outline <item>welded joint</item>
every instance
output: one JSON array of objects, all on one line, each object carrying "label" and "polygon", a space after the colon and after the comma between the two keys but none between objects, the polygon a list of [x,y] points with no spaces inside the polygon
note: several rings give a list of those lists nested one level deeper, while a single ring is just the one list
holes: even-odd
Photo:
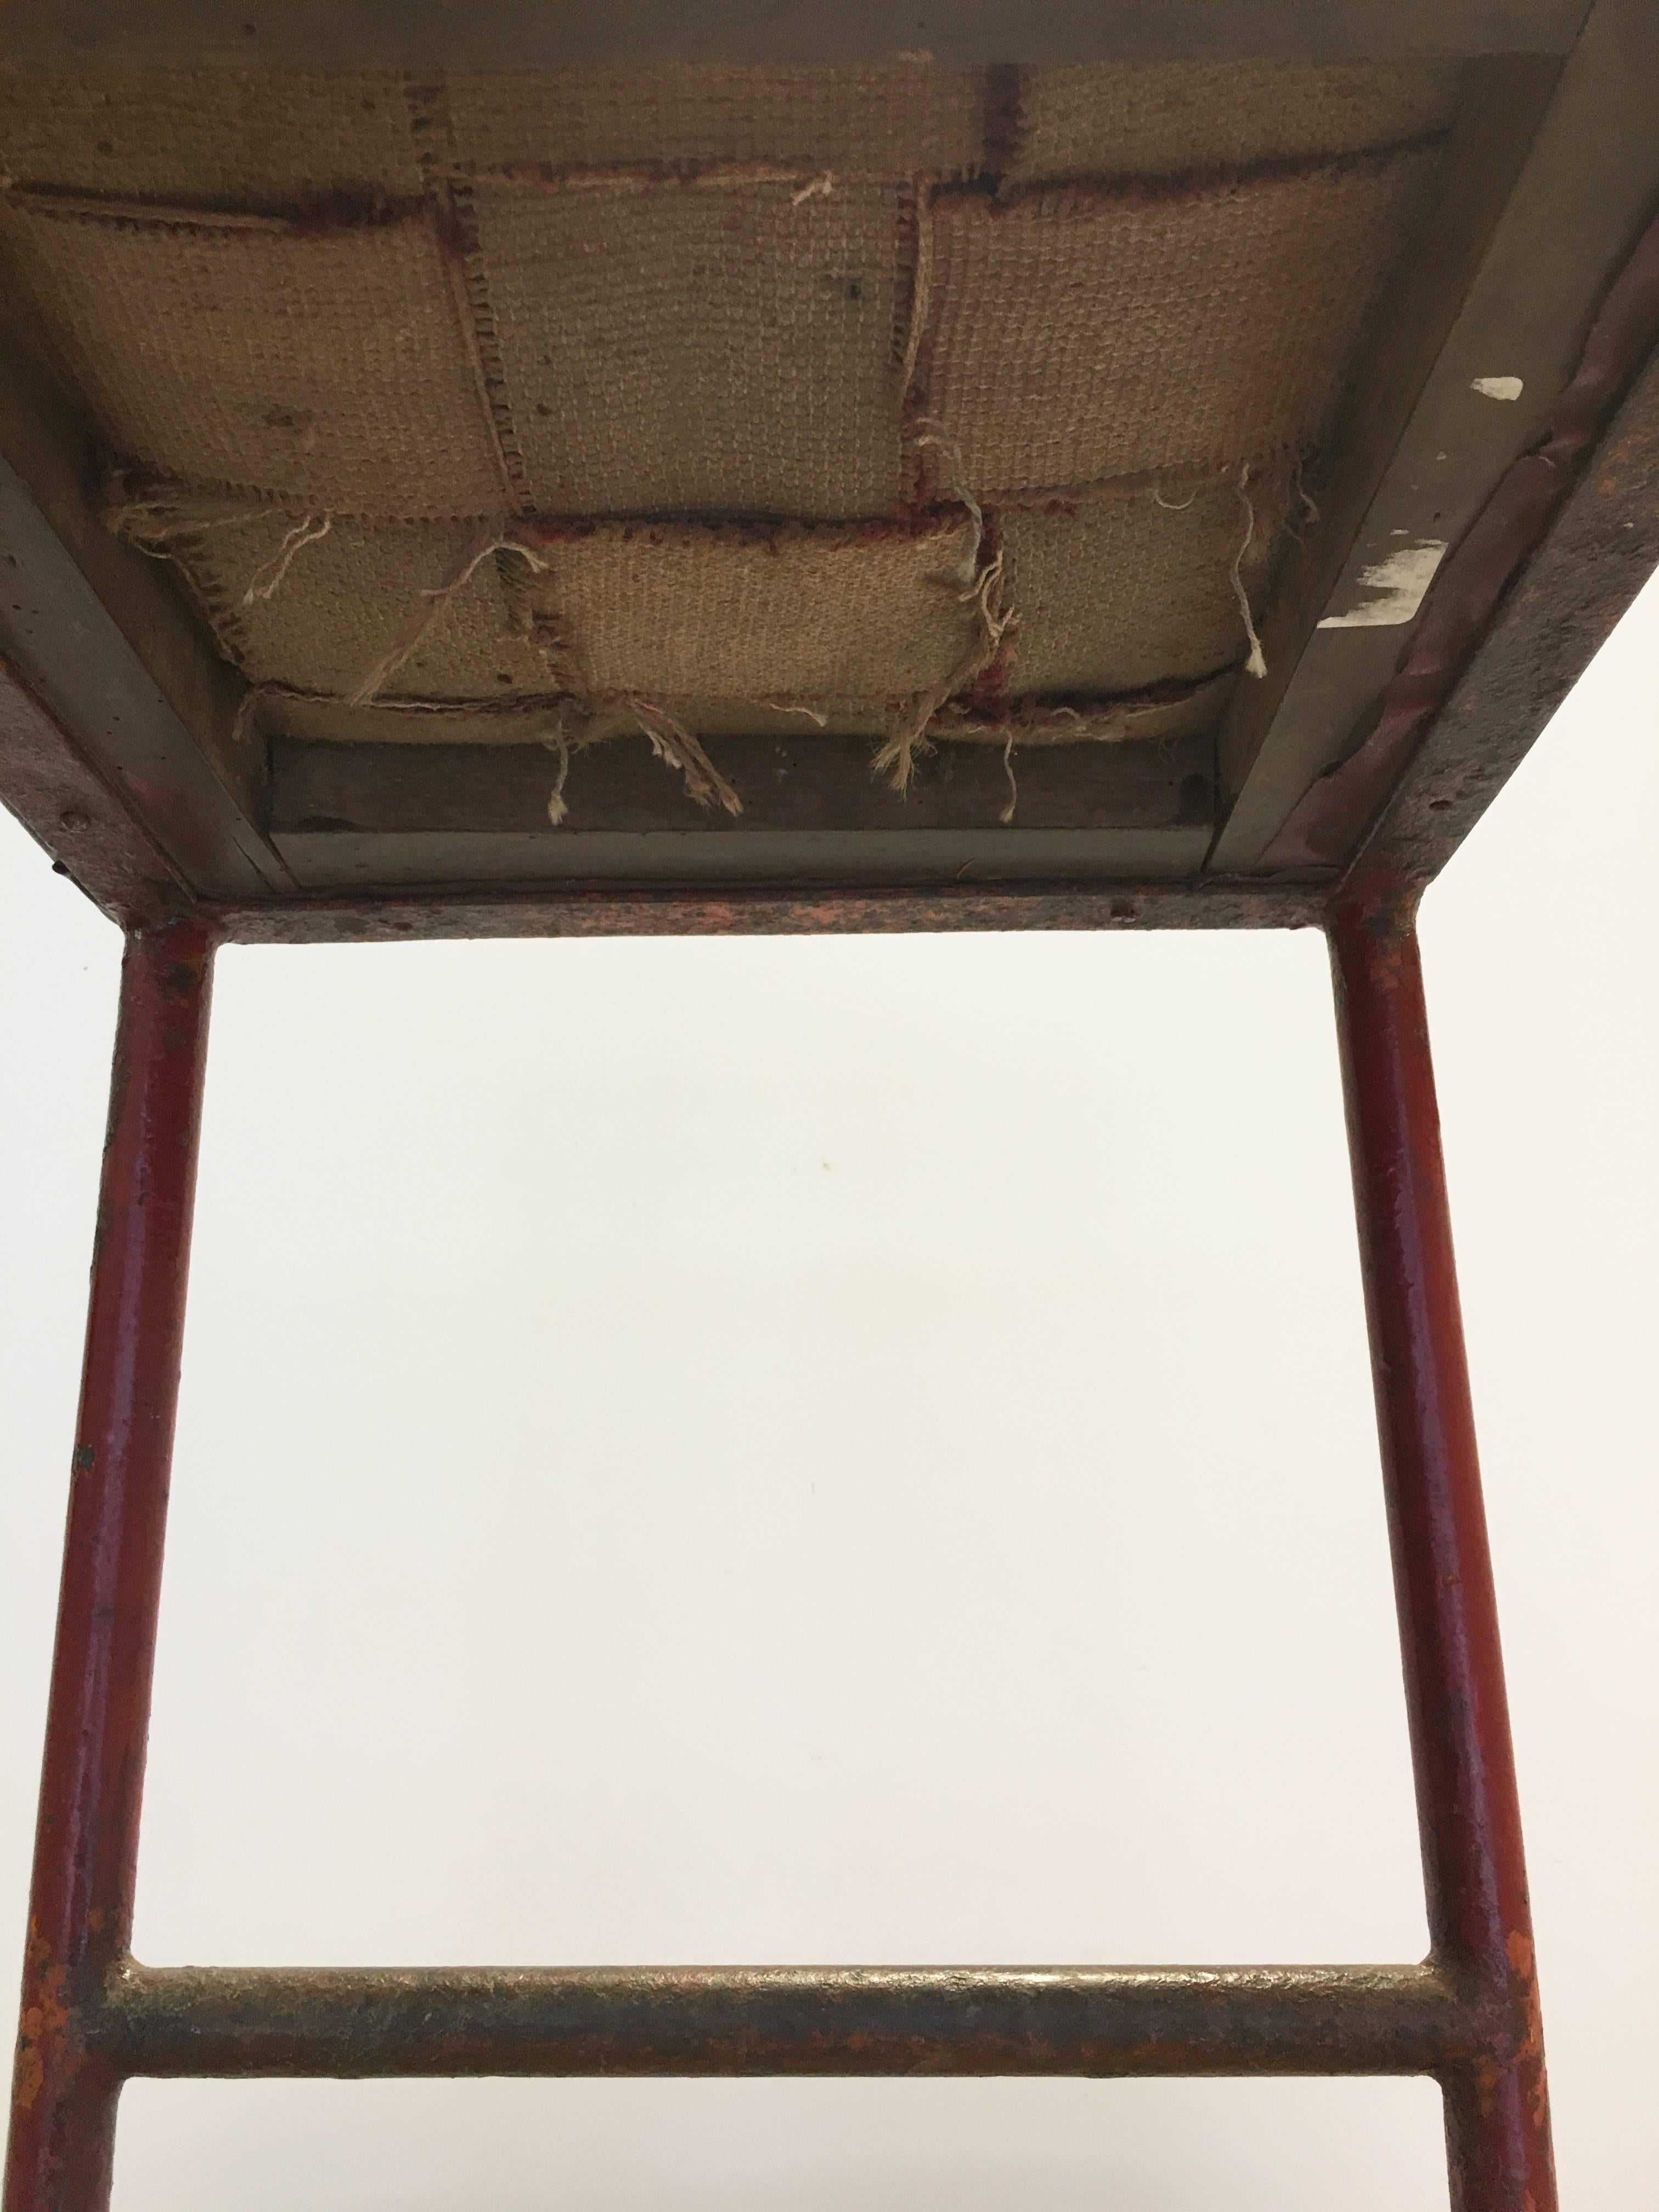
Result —
[{"label": "welded joint", "polygon": [[1364,933],[1381,952],[1403,945],[1415,932],[1419,907],[1430,880],[1427,877],[1366,867],[1362,856],[1331,891],[1326,902],[1324,925],[1328,936],[1355,930]]},{"label": "welded joint", "polygon": [[1523,1930],[1511,1930],[1506,1940],[1503,1970],[1496,1972],[1477,1960],[1442,1960],[1437,1970],[1455,1994],[1460,2014],[1468,2025],[1470,2048],[1445,2069],[1441,2077],[1446,2086],[1472,2087],[1482,2111],[1492,2106],[1500,2081],[1513,2075],[1519,2080],[1530,2120],[1536,2128],[1547,2124],[1547,2097],[1541,2009],[1533,1938]]}]

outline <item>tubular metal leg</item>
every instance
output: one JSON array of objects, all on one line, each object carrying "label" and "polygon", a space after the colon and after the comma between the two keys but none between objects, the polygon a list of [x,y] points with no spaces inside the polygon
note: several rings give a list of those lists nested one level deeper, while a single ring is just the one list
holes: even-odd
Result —
[{"label": "tubular metal leg", "polygon": [[1455,2212],[1556,2212],[1530,1928],[1510,1738],[1412,907],[1395,885],[1341,903],[1330,924],[1343,1063],[1433,1948],[1425,1966],[1318,1968],[651,1968],[307,1973],[137,1968],[129,1960],[134,1871],[204,1070],[211,939],[188,923],[128,942],[46,1744],[4,2212],[106,2212],[118,2082],[130,2075],[1127,2073],[1433,2073],[1443,2084]]},{"label": "tubular metal leg", "polygon": [[1443,2073],[1454,2212],[1554,2212],[1557,2205],[1527,1883],[1496,1609],[1457,1289],[1414,915],[1415,896],[1385,884],[1340,907],[1330,935],[1348,1121],[1432,1945],[1437,1960],[1464,1986],[1483,2028],[1478,2056]]},{"label": "tubular metal leg", "polygon": [[4,2199],[5,2212],[100,2212],[109,2197],[118,2071],[85,2045],[78,2022],[96,2007],[106,1977],[129,1950],[137,1833],[182,1334],[210,982],[212,943],[199,926],[182,923],[128,939],[124,964],[44,1761]]}]

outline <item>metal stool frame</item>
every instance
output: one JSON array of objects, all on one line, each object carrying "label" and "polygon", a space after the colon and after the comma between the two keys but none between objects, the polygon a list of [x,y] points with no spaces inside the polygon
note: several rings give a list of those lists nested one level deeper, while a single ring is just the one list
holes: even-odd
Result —
[{"label": "metal stool frame", "polygon": [[130,934],[126,944],[40,1801],[4,2212],[101,2212],[110,2198],[118,2093],[129,2076],[1433,2075],[1443,2087],[1453,2212],[1556,2212],[1554,2181],[1522,1837],[1414,920],[1415,884],[1352,878],[1328,919],[1431,1931],[1431,1954],[1421,1965],[1229,1967],[778,1967],[336,1971],[145,1968],[129,1956],[137,1840],[205,1060],[214,929],[194,918]]}]

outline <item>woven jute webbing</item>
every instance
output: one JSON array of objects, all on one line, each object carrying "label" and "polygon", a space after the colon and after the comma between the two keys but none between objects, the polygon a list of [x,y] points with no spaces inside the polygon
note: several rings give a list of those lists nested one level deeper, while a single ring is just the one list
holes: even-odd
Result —
[{"label": "woven jute webbing", "polygon": [[1192,484],[1169,478],[1030,511],[1004,510],[1000,520],[1008,603],[1018,617],[1011,636],[1006,687],[1009,696],[1120,694],[1172,679],[1192,679],[1238,662],[1245,642],[1233,568],[1259,613],[1282,540],[1291,473],[1282,465],[1259,477],[1243,470]]},{"label": "woven jute webbing", "polygon": [[842,185],[806,196],[788,183],[731,182],[720,178],[636,190],[605,183],[550,191],[479,185],[469,197],[477,230],[479,288],[491,311],[485,358],[501,412],[501,434],[525,512],[580,515],[696,514],[836,520],[890,513],[902,492],[900,313],[909,296],[901,282],[901,246],[909,195],[900,185]]},{"label": "woven jute webbing", "polygon": [[1458,73],[1449,66],[1173,64],[953,71],[915,57],[864,70],[687,68],[488,76],[188,70],[0,79],[0,277],[34,315],[124,480],[117,525],[176,564],[225,654],[263,695],[273,726],[331,738],[579,743],[641,729],[704,800],[736,801],[696,742],[731,733],[865,736],[902,783],[933,741],[1058,744],[1213,729],[1261,618],[1287,526],[1316,528],[1294,496],[1336,410],[1451,109]]},{"label": "woven jute webbing", "polygon": [[945,191],[932,205],[933,270],[922,403],[957,444],[968,485],[981,497],[1071,486],[1186,464],[1220,466],[1315,440],[1328,419],[1366,309],[1398,247],[1402,215],[1431,159],[1414,151],[1185,189],[1056,190],[1001,206],[977,193]]},{"label": "woven jute webbing", "polygon": [[1462,71],[1457,63],[1364,64],[1238,61],[1059,65],[1022,71],[1018,128],[1013,153],[1002,173],[1009,188],[1083,179],[1176,177],[1380,149],[1427,137],[1447,126]]},{"label": "woven jute webbing", "polygon": [[[937,688],[970,651],[974,629],[964,577],[972,529],[951,520],[919,535],[831,529],[623,527],[566,536],[507,523],[380,526],[336,520],[314,537],[285,514],[152,495],[114,510],[125,535],[176,561],[226,654],[253,684],[349,700],[411,630],[416,641],[374,688],[380,706],[516,710],[562,691],[673,699],[675,716],[698,732],[883,734],[896,700]],[[1281,538],[1290,476],[1141,485],[994,517],[1005,567],[999,609],[1013,616],[993,689],[1026,720],[1021,742],[1057,742],[1154,726],[1139,693],[1236,667],[1245,645],[1237,589],[1260,607]],[[1072,708],[1039,732],[1042,698],[1109,702],[1086,720]],[[699,694],[686,691],[687,672],[710,666]]]},{"label": "woven jute webbing", "polygon": [[710,526],[605,526],[567,535],[546,533],[538,548],[548,570],[512,577],[533,625],[581,694],[678,695],[761,702],[871,693],[873,674],[896,696],[926,692],[946,683],[972,644],[975,625],[962,580],[974,546],[967,520],[955,518],[927,528],[812,529],[790,525],[771,531]]},{"label": "woven jute webbing", "polygon": [[425,187],[410,91],[400,72],[381,70],[331,75],[206,68],[119,70],[95,66],[75,76],[0,64],[0,172],[17,185],[204,209],[236,207],[277,213],[321,203],[340,193],[411,199]]},{"label": "woven jute webbing", "polygon": [[312,225],[276,218],[152,214],[15,194],[0,197],[0,236],[13,272],[33,300],[65,364],[121,453],[153,475],[305,504],[322,511],[392,519],[489,514],[502,506],[504,483],[435,219],[424,210],[384,221]]},{"label": "woven jute webbing", "polygon": [[551,171],[601,166],[694,165],[735,162],[779,164],[842,177],[967,176],[982,167],[986,93],[983,72],[946,70],[915,59],[861,68],[788,68],[692,65],[624,71],[597,69],[450,76],[447,84],[453,156],[460,173],[490,173],[507,165]]},{"label": "woven jute webbing", "polygon": [[[125,525],[125,534],[176,561],[225,653],[250,680],[349,698],[404,633],[428,611],[430,623],[383,685],[386,696],[474,701],[546,693],[549,678],[538,657],[510,622],[498,556],[489,554],[474,567],[471,556],[494,534],[467,522],[380,527],[331,517],[323,535],[296,538],[295,521],[285,514],[216,514],[197,501],[198,518],[159,501],[149,503]],[[471,567],[471,572],[452,592],[447,588]]]}]

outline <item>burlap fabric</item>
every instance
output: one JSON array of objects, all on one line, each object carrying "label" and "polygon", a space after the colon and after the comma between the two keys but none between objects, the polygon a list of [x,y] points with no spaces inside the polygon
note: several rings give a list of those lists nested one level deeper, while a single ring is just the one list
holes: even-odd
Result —
[{"label": "burlap fabric", "polygon": [[435,219],[424,210],[380,221],[317,223],[239,215],[210,216],[106,210],[91,204],[12,194],[0,198],[0,229],[14,276],[33,297],[64,362],[119,452],[154,476],[300,503],[319,511],[394,520],[488,514],[501,507],[504,483]]},{"label": "burlap fabric", "polygon": [[1083,179],[1171,178],[1376,150],[1423,138],[1446,128],[1462,73],[1459,64],[1233,62],[1063,65],[1024,72],[1018,140],[1004,173],[1005,190]]},{"label": "burlap fabric", "polygon": [[460,174],[492,173],[507,166],[556,171],[602,166],[699,165],[728,162],[778,164],[845,177],[967,176],[982,167],[986,93],[982,73],[941,70],[916,59],[863,68],[750,68],[699,65],[626,71],[595,70],[450,76],[447,88],[453,160]]},{"label": "burlap fabric", "polygon": [[[1005,206],[965,191],[941,193],[932,206],[933,269],[921,394],[923,412],[941,421],[959,449],[967,483],[981,498],[1055,489],[1184,465],[1225,465],[1316,440],[1328,422],[1366,308],[1398,247],[1402,217],[1430,163],[1425,153],[1408,152],[1199,186],[1041,191]],[[934,481],[949,481],[935,456]]]},{"label": "burlap fabric", "polygon": [[196,514],[155,501],[129,509],[123,534],[175,560],[226,653],[251,681],[349,698],[423,607],[431,610],[430,625],[382,688],[390,699],[507,700],[549,690],[545,668],[510,620],[502,583],[503,556],[486,556],[453,593],[446,591],[492,533],[467,522],[373,529],[349,520],[331,519],[325,534],[294,542],[295,519],[281,512],[240,517],[198,503]]},{"label": "burlap fabric", "polygon": [[863,69],[697,66],[465,74],[416,82],[390,70],[326,75],[289,70],[90,67],[75,76],[0,64],[0,168],[17,184],[191,205],[289,206],[355,191],[412,198],[434,177],[592,167],[772,163],[839,175],[959,179],[989,171],[1012,187],[1081,179],[1170,176],[1381,149],[1443,129],[1455,100],[1456,64],[1126,63],[1028,68],[1012,91],[985,72],[942,70],[916,56]]},{"label": "burlap fabric", "polygon": [[642,702],[669,758],[680,733],[848,732],[916,752],[929,738],[1024,744],[1167,734],[1212,726],[1266,605],[1304,461],[1328,431],[1451,108],[1458,73],[1443,65],[1185,64],[949,71],[915,57],[866,70],[688,68],[494,76],[89,70],[83,78],[0,76],[0,276],[36,319],[112,459],[151,484],[121,525],[173,561],[224,652],[281,715],[343,740],[534,737],[556,693],[572,695],[586,738],[637,725]]},{"label": "burlap fabric", "polygon": [[902,302],[901,243],[908,195],[899,185],[842,185],[805,197],[791,184],[713,181],[633,189],[596,186],[552,191],[480,185],[471,193],[481,283],[493,313],[489,372],[505,407],[504,440],[525,512],[580,515],[697,514],[837,519],[889,514],[901,496],[901,390],[897,328]]},{"label": "burlap fabric", "polygon": [[544,534],[537,547],[548,567],[538,574],[514,562],[511,583],[532,629],[574,690],[588,697],[629,694],[763,702],[923,693],[947,681],[974,640],[972,608],[963,601],[963,571],[972,557],[972,531],[959,516],[931,526],[823,528],[602,525],[587,531]]},{"label": "burlap fabric", "polygon": [[1261,476],[1237,471],[1197,483],[1152,482],[1030,511],[1005,510],[1000,521],[1008,601],[1018,617],[1011,638],[1006,686],[1010,696],[1124,694],[1170,679],[1195,679],[1238,662],[1243,634],[1233,569],[1260,613],[1282,541],[1291,474],[1282,465]]},{"label": "burlap fabric", "polygon": [[[308,695],[316,709],[353,697],[412,622],[428,626],[375,691],[375,710],[423,709],[403,739],[445,738],[450,718],[424,711],[447,702],[477,714],[468,737],[507,743],[515,733],[488,718],[532,708],[556,694],[653,698],[697,734],[884,734],[897,702],[937,689],[972,651],[975,625],[962,580],[974,533],[964,519],[921,532],[620,526],[564,536],[526,529],[523,552],[477,553],[495,531],[465,523],[381,529],[337,521],[321,537],[299,536],[289,515],[137,498],[116,513],[125,535],[175,560],[226,654],[253,684]],[[988,721],[984,702],[944,720],[945,735],[993,734],[1013,720],[1022,742],[1054,743],[1194,727],[1186,705],[1134,695],[1201,681],[1237,664],[1243,635],[1232,569],[1260,607],[1281,539],[1290,483],[1278,477],[1141,487],[1000,516],[1006,606],[1017,616],[990,690],[1006,704]],[[347,709],[328,726],[379,736],[392,727],[374,710]],[[1042,702],[1093,697],[1111,702],[1091,713]]]},{"label": "burlap fabric", "polygon": [[0,64],[0,172],[19,185],[209,210],[231,207],[280,212],[349,193],[411,200],[425,185],[408,88],[400,72],[387,70],[333,76],[216,69],[116,70],[92,66],[84,76],[68,76]]}]

